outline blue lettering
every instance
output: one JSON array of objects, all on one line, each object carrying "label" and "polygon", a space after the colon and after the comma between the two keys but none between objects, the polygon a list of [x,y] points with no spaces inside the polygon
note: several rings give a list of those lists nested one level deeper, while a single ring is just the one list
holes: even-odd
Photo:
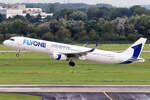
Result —
[{"label": "blue lettering", "polygon": [[33,43],[34,46],[37,46],[38,44],[35,40]]},{"label": "blue lettering", "polygon": [[27,41],[27,45],[31,45],[28,39]]},{"label": "blue lettering", "polygon": [[46,48],[46,43],[41,43],[40,46],[44,48]]},{"label": "blue lettering", "polygon": [[39,47],[41,43],[39,42],[37,42],[37,46]]},{"label": "blue lettering", "polygon": [[25,44],[27,40],[25,39],[24,38],[23,44]]},{"label": "blue lettering", "polygon": [[30,45],[32,45],[34,41],[30,40]]},{"label": "blue lettering", "polygon": [[39,42],[30,40],[24,39],[23,44],[27,44],[29,46],[33,46],[31,45],[36,46],[46,48],[46,43],[42,42]]}]

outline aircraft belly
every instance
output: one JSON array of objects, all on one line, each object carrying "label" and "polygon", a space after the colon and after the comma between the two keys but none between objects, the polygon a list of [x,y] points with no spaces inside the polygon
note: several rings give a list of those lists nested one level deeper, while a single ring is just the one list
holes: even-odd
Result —
[{"label": "aircraft belly", "polygon": [[121,62],[122,60],[121,59],[117,59],[117,57],[108,56],[104,56],[96,55],[88,54],[87,57],[86,61],[87,60],[88,61],[100,63],[107,64],[117,64]]}]

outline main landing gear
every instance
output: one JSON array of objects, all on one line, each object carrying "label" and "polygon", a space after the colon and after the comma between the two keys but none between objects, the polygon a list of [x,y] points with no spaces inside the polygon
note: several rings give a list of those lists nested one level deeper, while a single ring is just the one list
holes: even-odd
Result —
[{"label": "main landing gear", "polygon": [[69,64],[72,68],[73,67],[75,66],[75,63],[72,61],[70,61]]},{"label": "main landing gear", "polygon": [[16,57],[19,57],[20,50],[18,50],[17,54],[16,52]]}]

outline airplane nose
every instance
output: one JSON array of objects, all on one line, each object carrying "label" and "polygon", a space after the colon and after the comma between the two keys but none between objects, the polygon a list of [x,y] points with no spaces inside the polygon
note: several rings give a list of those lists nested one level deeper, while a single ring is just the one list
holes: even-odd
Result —
[{"label": "airplane nose", "polygon": [[7,46],[6,45],[6,41],[3,41],[3,45]]}]

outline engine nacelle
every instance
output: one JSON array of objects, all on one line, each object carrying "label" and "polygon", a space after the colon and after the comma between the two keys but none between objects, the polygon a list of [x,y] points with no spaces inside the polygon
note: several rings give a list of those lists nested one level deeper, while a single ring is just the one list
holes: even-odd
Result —
[{"label": "engine nacelle", "polygon": [[65,54],[54,53],[51,55],[51,59],[52,58],[56,60],[67,60],[67,56],[63,55]]}]

